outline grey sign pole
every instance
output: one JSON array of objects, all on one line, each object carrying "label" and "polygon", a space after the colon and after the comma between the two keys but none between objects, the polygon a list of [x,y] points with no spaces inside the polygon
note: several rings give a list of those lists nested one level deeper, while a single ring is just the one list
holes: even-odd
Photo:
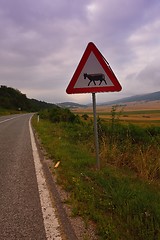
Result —
[{"label": "grey sign pole", "polygon": [[94,124],[94,131],[95,139],[96,155],[96,159],[97,169],[100,169],[100,165],[99,154],[99,148],[98,133],[97,123],[96,108],[96,98],[95,93],[92,93],[93,108]]},{"label": "grey sign pole", "polygon": [[[89,42],[91,43],[88,43],[87,47],[71,80],[66,90],[67,94],[86,93],[92,93],[93,103],[94,124],[95,144],[96,150],[96,154],[97,168],[100,169],[99,151],[98,134],[97,126],[96,107],[96,102],[95,93],[100,92],[109,92],[120,91],[122,88],[107,61],[98,49],[94,44],[95,43]],[[96,81],[99,81],[99,84],[96,84]]]}]

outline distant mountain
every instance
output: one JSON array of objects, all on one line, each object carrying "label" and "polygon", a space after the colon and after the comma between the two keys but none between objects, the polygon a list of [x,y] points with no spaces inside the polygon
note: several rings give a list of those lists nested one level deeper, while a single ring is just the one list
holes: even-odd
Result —
[{"label": "distant mountain", "polygon": [[[129,97],[124,98],[112,101],[96,104],[99,106],[111,105],[118,104],[124,104],[128,102],[132,102],[147,101],[153,101],[160,100],[160,91],[152,93],[137,95],[136,95]],[[92,105],[93,104],[87,104],[85,105],[72,102],[64,102],[60,103],[57,103],[58,106],[65,108],[85,108]]]},{"label": "distant mountain", "polygon": [[64,102],[62,103],[57,103],[58,106],[65,108],[84,108],[88,106],[86,105],[80,104],[72,102]]},{"label": "distant mountain", "polygon": [[160,91],[152,93],[151,93],[139,95],[135,95],[130,97],[120,99],[113,101],[112,101],[105,103],[97,104],[100,105],[104,105],[102,106],[106,105],[119,104],[123,104],[128,102],[132,102],[147,101],[155,101],[160,100]]},{"label": "distant mountain", "polygon": [[[85,108],[89,106],[90,104],[89,105],[85,105],[72,102],[66,102],[54,104],[48,103],[34,99],[31,99],[27,98],[25,94],[23,94],[18,90],[10,87],[4,86],[0,86],[0,108],[15,110],[19,110],[33,112],[37,112],[43,109],[56,107],[58,106],[64,108]],[[150,101],[156,101],[160,100],[160,91],[157,92],[139,95],[135,95],[133,96],[112,101],[106,103],[96,104],[100,106],[111,105],[120,104],[124,104],[128,102]]]}]

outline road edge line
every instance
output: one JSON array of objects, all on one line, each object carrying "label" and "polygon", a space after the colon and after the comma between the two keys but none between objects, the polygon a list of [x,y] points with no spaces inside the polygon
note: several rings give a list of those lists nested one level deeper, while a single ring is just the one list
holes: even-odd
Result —
[{"label": "road edge line", "polygon": [[56,215],[55,210],[53,207],[52,202],[48,188],[46,182],[43,171],[42,163],[41,163],[37,147],[31,124],[31,117],[29,120],[29,128],[31,140],[32,149],[34,162],[36,175],[37,179],[38,188],[42,211],[44,223],[44,226],[46,234],[46,238],[49,239],[62,240],[61,234],[60,231],[60,225],[58,221],[58,219]]}]

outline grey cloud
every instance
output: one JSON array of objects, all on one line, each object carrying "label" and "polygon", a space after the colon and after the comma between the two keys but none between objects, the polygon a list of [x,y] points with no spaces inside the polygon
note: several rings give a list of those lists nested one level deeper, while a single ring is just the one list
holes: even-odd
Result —
[{"label": "grey cloud", "polygon": [[51,21],[52,20],[53,22],[58,20],[59,19],[77,18],[81,18],[81,20],[86,17],[85,16],[84,8],[86,4],[87,3],[91,1],[87,0],[89,1],[84,1],[84,0],[80,2],[77,0],[72,1],[70,0],[66,1],[60,0],[53,0],[55,1],[49,0],[37,0],[39,1],[26,0],[20,1],[22,0],[1,0],[1,8],[4,12],[5,15],[14,22],[17,24],[15,25],[25,26],[25,28],[30,27],[38,26],[39,23]]},{"label": "grey cloud", "polygon": [[[0,84],[7,85],[22,89],[28,93],[47,99],[52,99],[52,90],[56,99],[62,98],[66,99],[65,89],[71,78],[75,70],[88,42],[93,41],[97,46],[109,62],[113,70],[123,85],[123,91],[119,95],[124,94],[143,89],[141,85],[142,80],[147,82],[145,92],[150,81],[148,76],[152,76],[153,84],[158,87],[159,66],[155,67],[151,63],[148,68],[144,57],[147,56],[148,46],[151,50],[153,56],[157,59],[155,52],[160,46],[155,34],[154,44],[153,41],[153,30],[152,33],[152,38],[148,38],[148,41],[140,42],[134,40],[134,36],[141,36],[140,33],[144,34],[144,28],[152,25],[155,20],[159,21],[159,14],[160,4],[159,0],[149,1],[151,0],[119,0],[100,1],[96,0],[53,0],[37,0],[33,1],[29,0],[0,0]],[[78,96],[77,99],[83,100],[89,98]],[[73,99],[77,97],[69,96],[67,97]],[[103,93],[102,98],[106,98]],[[106,96],[113,96],[111,94]]]},{"label": "grey cloud", "polygon": [[155,63],[157,64],[152,64],[143,69],[139,74],[138,73],[137,79],[143,82],[145,87],[149,88],[150,89],[151,87],[156,88],[157,86],[157,89],[160,88],[160,62],[159,64]]}]

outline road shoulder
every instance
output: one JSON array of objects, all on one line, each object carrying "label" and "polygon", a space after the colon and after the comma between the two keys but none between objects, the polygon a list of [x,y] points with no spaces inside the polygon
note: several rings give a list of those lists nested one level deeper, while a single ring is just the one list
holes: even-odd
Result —
[{"label": "road shoulder", "polygon": [[52,168],[53,170],[53,161],[47,158],[46,155],[45,151],[43,148],[39,138],[38,137],[35,131],[34,132],[37,147],[39,152],[40,159],[43,167],[44,173],[49,190],[54,203],[56,207],[56,211],[61,223],[62,231],[64,235],[64,239],[68,240],[72,239],[73,240],[80,239],[78,240],[89,239],[97,240],[98,239],[95,233],[95,228],[92,223],[88,226],[87,227],[81,217],[72,217],[72,212],[70,207],[66,202],[69,197],[68,193],[65,192],[56,182],[56,177],[51,171]]}]

